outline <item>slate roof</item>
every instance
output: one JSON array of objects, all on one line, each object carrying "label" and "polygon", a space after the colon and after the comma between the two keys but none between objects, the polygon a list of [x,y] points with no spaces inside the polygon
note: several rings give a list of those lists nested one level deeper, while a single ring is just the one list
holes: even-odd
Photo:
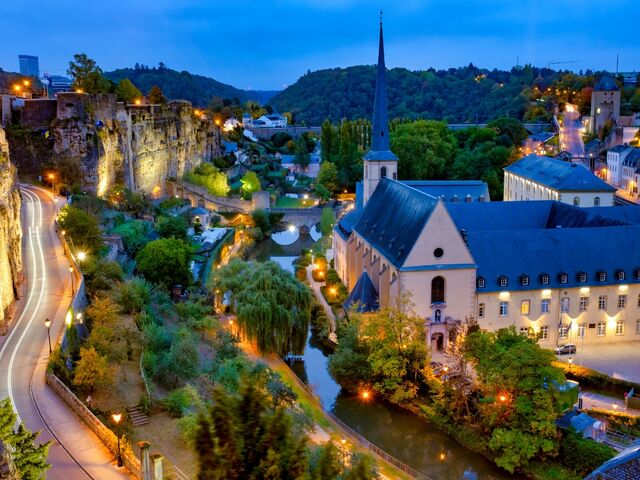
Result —
[{"label": "slate roof", "polygon": [[350,310],[355,305],[358,312],[364,313],[377,310],[379,305],[378,298],[378,294],[367,272],[365,270],[358,280],[356,284],[343,304],[344,310]]},{"label": "slate roof", "polygon": [[527,137],[528,140],[536,142],[541,142],[545,143],[554,137],[556,134],[552,132],[538,132],[540,133],[533,134]]},{"label": "slate roof", "polygon": [[531,154],[508,166],[504,170],[548,187],[555,190],[562,191],[587,191],[610,192],[617,190],[602,180],[585,168],[579,165],[562,161],[554,158]]},{"label": "slate roof", "polygon": [[594,88],[594,91],[617,91],[620,90],[612,76],[607,73],[604,73]]},{"label": "slate roof", "polygon": [[584,211],[609,218],[632,224],[636,224],[640,225],[640,208],[635,206],[618,206],[614,207],[591,207],[583,208]]},{"label": "slate roof", "polygon": [[633,148],[627,155],[622,162],[624,167],[625,166],[635,168],[639,166],[640,158],[640,149],[638,148]]},{"label": "slate roof", "polygon": [[392,263],[397,267],[401,267],[412,249],[437,203],[437,199],[418,190],[399,182],[387,178],[383,178],[368,201],[361,215],[353,229]]},{"label": "slate roof", "polygon": [[341,235],[343,239],[347,239],[352,232],[353,227],[357,222],[362,213],[363,205],[363,186],[362,182],[356,182],[356,192],[354,209],[342,216],[336,225],[335,230]]},{"label": "slate roof", "polygon": [[[440,198],[446,202],[484,201],[490,201],[490,196],[487,183],[479,180],[419,180],[417,181],[400,181],[402,183],[434,197]],[[470,200],[466,200],[469,195]]]},{"label": "slate roof", "polygon": [[631,147],[628,145],[617,145],[608,150],[610,152],[617,153],[621,153],[625,151]]}]

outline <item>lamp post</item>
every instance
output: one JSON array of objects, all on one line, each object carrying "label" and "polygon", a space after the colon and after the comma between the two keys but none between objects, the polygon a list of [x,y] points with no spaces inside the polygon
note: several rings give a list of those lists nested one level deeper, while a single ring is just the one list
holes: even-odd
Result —
[{"label": "lamp post", "polygon": [[116,428],[115,427],[117,439],[117,466],[122,468],[123,464],[121,452],[120,435],[118,429],[119,424],[122,418],[122,413],[113,413],[112,418],[115,424]]},{"label": "lamp post", "polygon": [[73,296],[75,292],[74,281],[74,273],[73,275],[74,269],[72,265],[71,267],[70,265],[69,270],[71,276],[72,296]]},{"label": "lamp post", "polygon": [[50,332],[51,320],[48,318],[46,318],[44,322],[45,325],[47,329],[48,339],[49,353],[51,356],[52,351],[51,340],[50,336]]}]

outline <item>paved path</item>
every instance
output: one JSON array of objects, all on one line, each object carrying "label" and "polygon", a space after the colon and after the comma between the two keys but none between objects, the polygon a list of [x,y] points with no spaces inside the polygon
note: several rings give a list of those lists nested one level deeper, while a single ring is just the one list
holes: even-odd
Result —
[{"label": "paved path", "polygon": [[[640,335],[634,335],[632,328],[635,328],[635,322],[627,321],[627,335],[631,338],[638,336],[638,340],[618,343],[606,343],[594,345],[586,345],[582,346],[579,341],[576,342],[577,348],[577,353],[573,355],[573,364],[590,368],[615,378],[640,383],[640,339]],[[557,357],[558,361],[568,362],[569,355],[562,355]]]},{"label": "paved path", "polygon": [[47,340],[47,331],[43,323],[45,318],[51,318],[52,343],[56,341],[59,333],[63,330],[67,307],[71,299],[69,267],[64,256],[62,247],[53,229],[53,221],[56,209],[49,193],[39,188],[23,185],[23,245],[26,284],[22,297],[17,306],[17,315],[9,333],[0,347],[0,399],[9,396],[20,418],[30,430],[41,431],[39,441],[54,440],[47,461],[52,465],[46,476],[49,480],[124,479],[131,478],[126,469],[116,467],[114,457],[98,439],[44,382],[44,374],[49,354]]},{"label": "paved path", "polygon": [[580,393],[579,397],[583,402],[583,409],[596,409],[605,410],[614,413],[624,413],[636,417],[640,417],[640,410],[630,409],[626,408],[625,403],[623,399],[615,398],[592,392],[585,391]]},{"label": "paved path", "polygon": [[337,325],[336,317],[330,305],[329,305],[321,291],[322,283],[314,281],[312,273],[314,267],[312,263],[306,268],[307,280],[314,294],[324,309],[327,317],[330,323],[329,333],[328,337],[331,342],[337,344],[336,323]]},{"label": "paved path", "polygon": [[570,104],[566,104],[563,122],[560,134],[561,150],[568,151],[574,156],[582,157],[586,154],[581,132],[582,126],[580,120],[580,115],[575,106]]}]

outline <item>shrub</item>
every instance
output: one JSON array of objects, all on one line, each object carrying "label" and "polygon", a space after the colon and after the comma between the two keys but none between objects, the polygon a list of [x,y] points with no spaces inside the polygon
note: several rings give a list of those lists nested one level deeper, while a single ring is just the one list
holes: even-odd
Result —
[{"label": "shrub", "polygon": [[190,407],[190,400],[186,392],[181,388],[170,393],[163,403],[164,407],[171,416],[175,418],[181,418],[184,414],[186,410]]},{"label": "shrub", "polygon": [[150,283],[143,279],[138,277],[135,277],[130,280],[120,285],[118,292],[118,301],[124,313],[137,313],[142,311],[144,307],[148,304],[154,291],[154,287]]},{"label": "shrub", "polygon": [[193,255],[193,251],[190,245],[184,241],[171,238],[164,238],[150,242],[140,251],[136,257],[138,271],[148,280],[157,284],[167,287],[178,284],[187,286],[191,283],[192,277],[189,264]]},{"label": "shrub", "polygon": [[615,456],[616,452],[610,447],[606,445],[598,443],[590,439],[586,439],[574,431],[565,431],[560,443],[559,459],[561,460],[562,464],[569,468],[579,475],[584,476],[592,471],[606,461]]},{"label": "shrub", "polygon": [[195,440],[198,430],[198,421],[196,416],[192,414],[189,414],[177,420],[177,425],[181,435],[182,440],[191,448],[195,447],[194,446]]},{"label": "shrub", "polygon": [[567,379],[578,381],[581,387],[599,391],[610,392],[622,396],[633,388],[636,391],[640,391],[640,384],[614,378],[604,374],[588,368],[556,361],[553,365],[563,370]]},{"label": "shrub", "polygon": [[60,210],[58,217],[58,222],[61,230],[64,230],[66,235],[72,239],[74,247],[78,250],[88,250],[92,255],[98,255],[103,245],[102,238],[102,233],[99,227],[96,217],[82,210],[69,205],[67,205]]},{"label": "shrub", "polygon": [[120,235],[122,239],[126,251],[131,257],[135,257],[148,241],[149,240],[148,236],[152,229],[151,223],[143,220],[131,220],[120,225],[113,229],[113,233]]},{"label": "shrub", "polygon": [[184,217],[162,216],[158,220],[156,229],[161,238],[174,238],[183,240],[187,239],[187,233],[188,223]]}]

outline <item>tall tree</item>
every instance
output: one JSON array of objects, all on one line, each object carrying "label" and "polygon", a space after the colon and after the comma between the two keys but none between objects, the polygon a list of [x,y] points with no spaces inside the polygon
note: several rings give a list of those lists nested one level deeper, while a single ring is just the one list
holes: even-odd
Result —
[{"label": "tall tree", "polygon": [[190,285],[192,281],[192,277],[190,269],[190,262],[193,255],[193,251],[191,246],[187,242],[173,238],[163,238],[152,241],[140,250],[136,257],[138,271],[148,280],[152,282],[168,288],[178,284],[185,286]]},{"label": "tall tree", "polygon": [[77,90],[81,90],[86,93],[108,93],[111,86],[110,82],[102,76],[102,70],[99,68],[94,60],[89,58],[85,53],[74,54],[74,60],[70,62],[67,72],[73,80],[73,88]]},{"label": "tall tree", "polygon": [[241,191],[244,198],[249,199],[251,198],[252,194],[260,190],[261,186],[260,180],[256,173],[250,170],[245,173],[241,179]]},{"label": "tall tree", "polygon": [[323,185],[328,191],[333,192],[337,191],[338,185],[338,170],[335,164],[330,161],[322,161],[316,180],[317,184]]},{"label": "tall tree", "polygon": [[72,239],[76,252],[83,251],[88,254],[98,255],[103,245],[102,238],[102,234],[97,219],[84,211],[67,204],[60,211],[58,217],[58,223],[60,228],[66,235]]},{"label": "tall tree", "polygon": [[137,99],[142,99],[142,92],[127,78],[123,78],[118,84],[115,91],[118,99],[130,104],[133,103]]},{"label": "tall tree", "polygon": [[168,103],[162,91],[159,86],[153,85],[149,91],[147,97],[149,104],[163,104]]},{"label": "tall tree", "polygon": [[75,369],[75,373],[73,381],[74,385],[81,387],[88,388],[92,394],[96,387],[105,386],[112,384],[114,379],[113,374],[113,370],[110,366],[107,357],[99,354],[93,347],[86,348],[80,347],[80,358],[76,364]]}]

